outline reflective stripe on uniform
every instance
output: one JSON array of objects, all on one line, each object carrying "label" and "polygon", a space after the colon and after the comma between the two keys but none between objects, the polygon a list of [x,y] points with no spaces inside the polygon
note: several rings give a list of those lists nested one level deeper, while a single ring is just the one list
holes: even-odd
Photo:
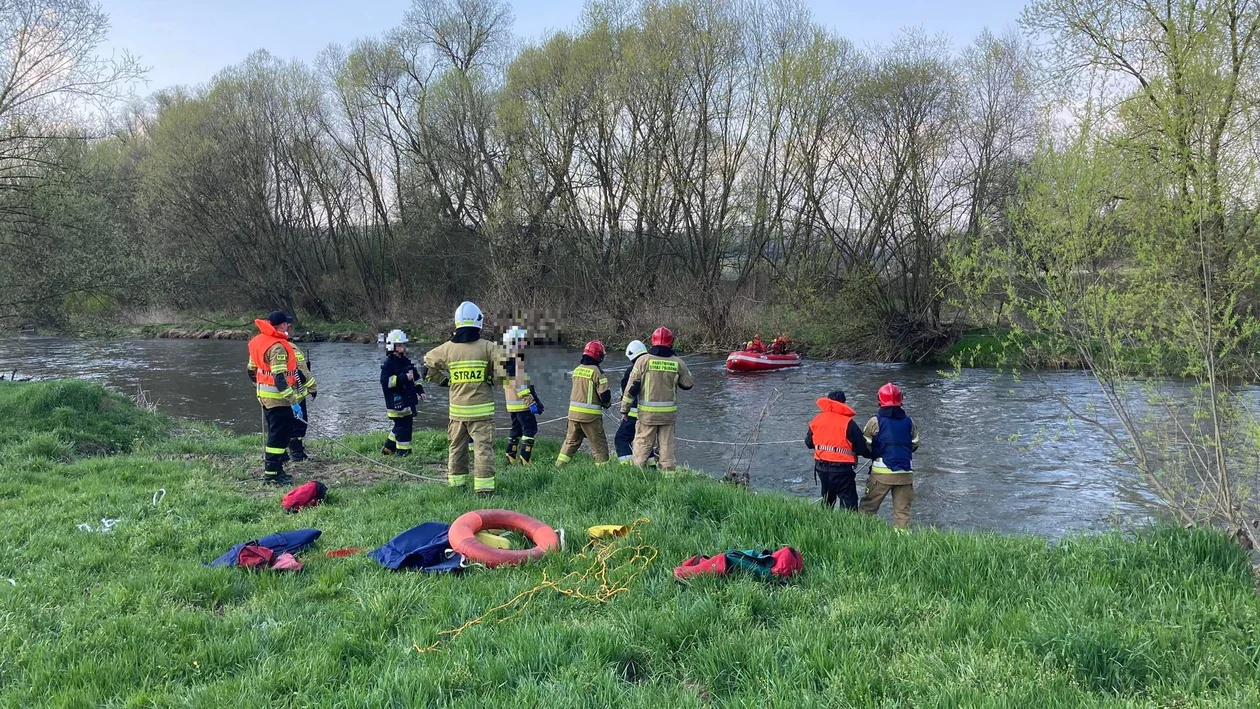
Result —
[{"label": "reflective stripe on uniform", "polygon": [[388,388],[392,389],[397,387],[397,375],[391,375],[388,381]]},{"label": "reflective stripe on uniform", "polygon": [[526,396],[530,394],[530,390],[529,386],[524,388],[517,391],[517,395],[522,397]]},{"label": "reflective stripe on uniform", "polygon": [[882,459],[877,459],[872,463],[871,472],[874,474],[912,474],[913,470],[897,470],[895,471],[889,468],[883,463]]},{"label": "reflective stripe on uniform", "polygon": [[396,445],[398,450],[410,450],[412,447],[410,441],[405,441],[397,440]]},{"label": "reflective stripe on uniform", "polygon": [[571,462],[572,458],[566,454],[560,453],[557,458],[557,463],[566,463]]},{"label": "reflective stripe on uniform", "polygon": [[447,479],[448,487],[465,487],[468,483],[469,474],[465,473],[466,474],[448,474]]},{"label": "reflective stripe on uniform", "polygon": [[468,405],[458,405],[453,403],[449,405],[449,414],[451,417],[464,418],[484,418],[493,417],[494,413],[494,402],[484,404]]},{"label": "reflective stripe on uniform", "polygon": [[271,447],[267,446],[269,447],[265,447],[265,452],[269,454],[273,454],[280,455],[285,453],[287,449],[282,447],[281,448]]},{"label": "reflective stripe on uniform", "polygon": [[495,489],[495,481],[494,477],[477,477],[473,479],[474,491],[477,492],[493,492]]},{"label": "reflective stripe on uniform", "polygon": [[597,404],[586,404],[575,402],[570,402],[569,407],[570,413],[586,413],[601,414],[602,410],[601,406]]},{"label": "reflective stripe on uniform", "polygon": [[634,407],[630,409],[627,415],[631,418],[638,418],[638,407]]},{"label": "reflective stripe on uniform", "polygon": [[815,444],[815,450],[827,451],[842,454],[852,454],[853,452],[851,448],[823,445],[819,445]]},{"label": "reflective stripe on uniform", "polygon": [[387,418],[404,418],[412,415],[411,411],[408,409],[401,410],[387,409]]},{"label": "reflective stripe on uniform", "polygon": [[639,401],[638,408],[642,411],[650,413],[668,413],[677,411],[677,405],[675,401],[661,402]]},{"label": "reflective stripe on uniform", "polygon": [[529,411],[529,405],[518,401],[516,402],[506,402],[506,410],[511,413],[519,413]]},{"label": "reflective stripe on uniform", "polygon": [[464,360],[449,363],[448,367],[450,378],[450,384],[483,383],[486,378],[486,369],[489,363],[484,360]]}]

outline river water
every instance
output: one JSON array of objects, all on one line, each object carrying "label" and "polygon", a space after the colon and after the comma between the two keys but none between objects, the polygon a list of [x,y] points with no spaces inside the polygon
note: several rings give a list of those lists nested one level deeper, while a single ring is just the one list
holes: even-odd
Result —
[{"label": "river water", "polygon": [[[906,408],[918,424],[922,444],[915,458],[915,524],[1057,537],[1066,533],[1102,530],[1146,521],[1159,512],[1157,502],[1133,472],[1117,464],[1106,435],[1087,424],[1072,421],[1060,399],[1105,407],[1088,375],[1074,371],[1020,379],[991,370],[966,370],[946,375],[931,367],[808,361],[799,369],[737,376],[724,372],[722,357],[687,357],[697,383],[693,390],[680,393],[679,438],[679,462],[721,476],[742,450],[754,487],[816,497],[811,454],[802,441],[817,398],[836,388],[844,389],[861,423],[874,412],[878,387],[895,380],[905,391]],[[141,385],[161,410],[179,416],[212,421],[242,433],[259,431],[258,406],[245,372],[247,354],[244,342],[201,340],[80,341],[48,338],[0,339],[0,371],[35,377],[82,377],[131,394]],[[332,434],[388,430],[378,379],[383,350],[375,344],[306,343],[321,394],[313,407],[313,425]],[[568,377],[579,356],[558,348],[532,348],[527,356],[532,379],[547,407],[544,422],[565,415]],[[416,425],[426,428],[444,428],[445,390],[433,386]],[[614,346],[605,365],[615,390],[626,362]],[[753,438],[753,425],[768,401],[771,405],[753,448],[733,445]],[[540,435],[563,438],[564,422],[544,424]],[[605,426],[611,443],[613,424]]]}]

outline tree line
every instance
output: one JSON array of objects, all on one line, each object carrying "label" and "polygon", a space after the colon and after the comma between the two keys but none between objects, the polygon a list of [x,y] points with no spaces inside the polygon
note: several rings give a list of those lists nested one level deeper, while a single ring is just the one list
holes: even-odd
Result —
[{"label": "tree line", "polygon": [[[785,319],[834,312],[847,334],[911,343],[940,336],[949,325],[944,254],[952,240],[1004,228],[1004,209],[1036,144],[1032,53],[1019,35],[983,33],[958,55],[941,38],[907,31],[883,49],[863,50],[814,22],[802,3],[719,0],[590,3],[579,26],[522,48],[513,37],[511,7],[502,0],[445,0],[415,4],[395,32],[326,51],[311,63],[281,61],[262,50],[201,86],[164,89],[128,109],[111,136],[85,139],[47,165],[51,173],[72,175],[73,186],[48,184],[42,196],[69,211],[93,200],[109,206],[73,218],[75,234],[46,235],[65,259],[42,260],[5,275],[32,286],[6,315],[56,319],[70,308],[58,275],[78,279],[119,308],[156,305],[227,312],[279,305],[313,318],[405,321],[440,312],[464,297],[497,306],[553,308],[611,331],[637,330],[658,319],[678,320],[711,342],[730,342],[770,311]],[[95,276],[78,272],[86,239]]]}]

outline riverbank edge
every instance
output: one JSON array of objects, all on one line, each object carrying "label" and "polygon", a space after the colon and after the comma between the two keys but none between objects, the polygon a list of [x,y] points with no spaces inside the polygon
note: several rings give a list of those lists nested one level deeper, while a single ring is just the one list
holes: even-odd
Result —
[{"label": "riverbank edge", "polygon": [[[0,460],[10,472],[0,483],[0,511],[11,512],[2,567],[15,577],[0,615],[0,648],[11,658],[0,703],[31,706],[67,701],[181,703],[195,696],[241,706],[339,701],[368,704],[426,691],[484,704],[569,705],[583,699],[619,706],[758,704],[768,684],[792,704],[864,704],[874,697],[898,705],[994,706],[995,696],[1024,705],[1180,704],[1192,699],[1254,707],[1260,688],[1246,639],[1254,636],[1260,608],[1242,550],[1217,532],[1157,528],[1135,536],[1114,534],[1073,537],[1052,545],[1035,538],[923,530],[898,535],[877,519],[830,511],[781,493],[753,493],[697,474],[670,481],[653,472],[595,465],[583,456],[559,472],[546,464],[502,470],[494,503],[568,528],[575,543],[587,524],[650,520],[621,545],[657,555],[607,606],[548,592],[509,618],[494,618],[454,640],[440,636],[546,579],[561,579],[575,567],[574,550],[526,567],[435,577],[386,573],[363,557],[327,559],[323,552],[352,542],[369,548],[420,519],[449,519],[483,505],[467,493],[388,477],[365,485],[333,483],[327,504],[291,517],[280,512],[277,491],[262,489],[256,479],[258,438],[143,411],[95,384],[64,381],[0,385]],[[780,587],[743,576],[675,582],[668,570],[688,555],[790,543],[804,554],[805,574]],[[308,525],[325,531],[301,575],[283,576],[202,567],[235,541]],[[446,449],[442,433],[418,434],[416,455],[400,463],[429,474]],[[107,510],[119,520],[110,534],[76,531],[73,524]],[[381,435],[339,438],[339,442],[369,456]],[[356,455],[313,441],[315,455],[333,461]],[[554,441],[541,441],[539,457],[554,455]],[[260,669],[242,683],[241,662]],[[363,676],[389,677],[385,683],[362,683]],[[416,653],[434,641],[439,652]]]},{"label": "riverbank edge", "polygon": [[[935,353],[910,363],[953,368],[1025,368],[1063,370],[1079,370],[1084,366],[1075,352],[1047,350],[1030,340],[1024,344],[1016,344],[1009,331],[1001,328],[975,328],[960,331]],[[33,329],[0,331],[4,335],[56,336],[92,340],[127,340],[170,339],[247,341],[257,332],[251,321],[238,317],[198,318],[158,324],[126,324],[95,320],[57,329]],[[296,342],[336,342],[370,344],[378,342],[378,334],[394,328],[405,329],[414,343],[431,344],[442,341],[445,335],[441,327],[430,323],[390,323],[375,333],[369,324],[360,322],[302,322],[295,328]],[[872,360],[846,357],[844,351],[813,347],[803,341],[798,348],[806,359],[866,363]],[[737,346],[692,345],[684,340],[678,351],[691,355],[724,356]],[[580,341],[602,337],[605,342],[618,342],[617,337],[582,331],[569,342],[550,343],[580,348]]]}]

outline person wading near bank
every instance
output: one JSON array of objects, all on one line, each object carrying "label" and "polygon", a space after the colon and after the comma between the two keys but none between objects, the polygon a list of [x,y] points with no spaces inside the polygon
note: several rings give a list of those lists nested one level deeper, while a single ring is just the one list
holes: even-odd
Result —
[{"label": "person wading near bank", "polygon": [[288,447],[294,435],[295,416],[299,400],[298,390],[294,388],[297,383],[297,358],[288,336],[294,319],[283,311],[274,311],[265,319],[254,320],[260,332],[248,342],[249,361],[247,369],[251,380],[255,382],[257,396],[263,408],[266,433],[264,448],[264,483],[280,485],[291,481],[283,469]]},{"label": "person wading near bank", "polygon": [[307,433],[311,414],[310,404],[317,398],[317,383],[311,369],[310,359],[297,345],[290,342],[297,362],[296,381],[295,388],[299,397],[298,406],[302,413],[301,417],[295,417],[293,426],[292,435],[288,448],[290,459],[295,462],[307,460],[308,456],[304,447],[304,439]]},{"label": "person wading near bank", "polygon": [[585,439],[589,440],[593,457],[597,464],[606,464],[609,459],[609,451],[603,423],[603,411],[611,407],[611,392],[608,386],[608,379],[600,366],[606,355],[606,349],[600,341],[591,341],[585,345],[579,365],[572,373],[572,383],[568,414],[568,430],[556,462],[556,468],[562,467],[571,461]]},{"label": "person wading near bank", "polygon": [[845,392],[837,390],[816,401],[820,412],[810,422],[805,439],[805,445],[814,451],[814,472],[816,481],[820,482],[824,507],[834,508],[837,502],[846,509],[858,510],[858,499],[855,480],[857,456],[870,457],[870,451],[860,425],[854,419],[856,412],[846,404]]},{"label": "person wading near bank", "polygon": [[892,521],[896,529],[906,531],[910,526],[913,491],[912,457],[920,442],[916,425],[903,409],[902,391],[893,383],[888,383],[878,391],[880,410],[865,425],[864,434],[871,447],[872,466],[864,494],[859,504],[861,512],[875,516],[887,494],[891,492],[893,508]]},{"label": "person wading near bank", "polygon": [[530,464],[538,428],[537,415],[543,411],[543,405],[531,384],[526,368],[524,352],[528,337],[527,330],[513,325],[503,334],[503,343],[507,352],[505,372],[508,377],[504,384],[505,404],[511,418],[511,424],[506,453],[508,463]]},{"label": "person wading near bank", "polygon": [[629,382],[634,363],[642,355],[647,353],[647,347],[641,340],[634,340],[626,347],[625,355],[632,365],[624,371],[620,386],[620,394],[623,401],[628,399],[631,403],[628,412],[623,414],[614,438],[615,447],[620,463],[627,465],[633,464],[633,441],[635,436],[639,412],[637,406],[637,399],[628,393]]},{"label": "person wading near bank", "polygon": [[456,310],[454,318],[455,330],[450,340],[429,351],[424,358],[424,379],[449,388],[449,425],[448,486],[459,488],[467,487],[469,483],[469,445],[471,441],[474,474],[473,489],[480,496],[491,496],[495,489],[494,420],[495,407],[493,388],[503,385],[507,379],[504,367],[506,354],[498,344],[481,339],[484,317],[479,307],[465,300]]},{"label": "person wading near bank", "polygon": [[395,329],[386,336],[386,357],[381,367],[380,381],[385,401],[387,416],[393,427],[381,451],[383,455],[409,456],[412,451],[412,435],[419,402],[426,397],[423,386],[418,385],[420,374],[406,353],[406,344],[409,340],[404,331]]},{"label": "person wading near bank", "polygon": [[676,468],[675,445],[675,428],[677,416],[677,390],[690,390],[694,383],[686,364],[673,353],[674,337],[669,328],[661,327],[653,332],[648,352],[637,359],[632,369],[628,384],[629,398],[623,398],[620,409],[623,416],[628,415],[632,402],[637,402],[639,417],[633,448],[633,463],[640,467],[645,467],[653,450],[657,450],[660,470],[668,474]]}]

